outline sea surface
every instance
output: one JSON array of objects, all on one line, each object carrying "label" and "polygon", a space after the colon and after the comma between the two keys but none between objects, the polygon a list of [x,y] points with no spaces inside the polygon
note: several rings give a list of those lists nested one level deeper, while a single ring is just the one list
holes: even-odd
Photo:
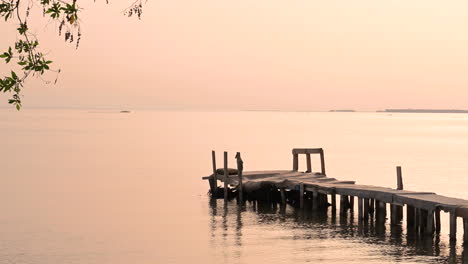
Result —
[{"label": "sea surface", "polygon": [[396,187],[395,166],[403,166],[404,189],[419,191],[432,191],[445,195],[468,199],[468,114],[353,113],[305,112],[208,112],[135,110],[130,113],[108,110],[51,110],[27,109],[20,112],[3,109],[0,113],[0,264],[106,264],[213,263],[450,263],[468,261],[468,253],[461,241],[462,226],[459,220],[459,238],[456,244],[448,242],[448,214],[442,213],[442,235],[429,239],[419,239],[406,230],[406,226],[392,227],[387,223],[383,230],[372,226],[361,228],[354,217],[344,219],[327,214],[316,214],[301,211],[289,206],[285,208],[269,204],[247,202],[245,207],[239,208],[235,202],[209,201],[208,183],[200,178],[211,173],[211,150],[217,150],[218,164],[222,164],[222,151],[229,151],[229,163],[233,168],[235,152],[242,152],[245,170],[292,169],[292,147],[322,147],[325,151],[327,175],[344,180],[355,180],[359,183]]}]

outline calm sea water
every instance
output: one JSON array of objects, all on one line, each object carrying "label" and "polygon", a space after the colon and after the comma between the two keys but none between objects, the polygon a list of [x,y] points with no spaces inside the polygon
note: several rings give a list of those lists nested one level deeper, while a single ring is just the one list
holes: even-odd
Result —
[{"label": "calm sea water", "polygon": [[211,173],[211,149],[218,150],[218,164],[223,150],[229,151],[232,165],[236,150],[242,153],[246,170],[288,169],[292,167],[291,148],[296,147],[324,147],[328,176],[346,180],[355,180],[359,183],[395,187],[395,166],[402,165],[405,189],[427,191],[468,199],[468,115],[460,114],[316,113],[268,112],[230,112],[136,111],[129,114],[107,111],[65,110],[26,110],[19,112],[0,110],[0,135],[2,139],[0,151],[0,263],[61,264],[95,264],[206,263],[302,263],[311,262],[334,263],[418,263],[460,262],[468,257],[461,242],[451,245],[448,241],[447,215],[443,214],[442,235],[429,240],[413,238],[405,229],[386,225],[384,229],[373,226],[359,227],[353,219],[338,219],[329,214],[319,215],[302,212],[291,207],[281,208],[266,204],[248,204],[243,208],[238,208],[235,203],[211,202],[207,196],[208,184],[200,178]]}]

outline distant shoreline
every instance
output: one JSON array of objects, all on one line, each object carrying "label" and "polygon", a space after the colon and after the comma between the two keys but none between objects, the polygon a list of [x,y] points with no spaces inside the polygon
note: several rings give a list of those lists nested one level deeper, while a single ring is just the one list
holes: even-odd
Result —
[{"label": "distant shoreline", "polygon": [[384,111],[380,110],[376,112],[396,113],[468,113],[468,110],[448,109],[385,109]]}]

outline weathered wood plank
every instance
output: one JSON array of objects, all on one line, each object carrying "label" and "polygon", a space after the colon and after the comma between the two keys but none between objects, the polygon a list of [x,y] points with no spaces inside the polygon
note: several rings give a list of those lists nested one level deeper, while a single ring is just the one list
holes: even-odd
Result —
[{"label": "weathered wood plank", "polygon": [[305,172],[309,173],[312,172],[311,155],[309,153],[305,155],[307,156],[306,157],[307,171]]}]

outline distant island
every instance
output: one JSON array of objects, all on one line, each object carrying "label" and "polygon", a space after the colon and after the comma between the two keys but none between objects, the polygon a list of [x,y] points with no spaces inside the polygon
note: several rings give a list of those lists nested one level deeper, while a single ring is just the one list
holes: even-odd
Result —
[{"label": "distant island", "polygon": [[349,109],[340,109],[336,110],[332,109],[334,110],[329,110],[329,112],[355,112],[355,110]]},{"label": "distant island", "polygon": [[399,113],[468,113],[468,110],[447,109],[446,109],[384,109],[386,110],[381,111],[383,110],[376,111],[378,112],[382,112]]}]

